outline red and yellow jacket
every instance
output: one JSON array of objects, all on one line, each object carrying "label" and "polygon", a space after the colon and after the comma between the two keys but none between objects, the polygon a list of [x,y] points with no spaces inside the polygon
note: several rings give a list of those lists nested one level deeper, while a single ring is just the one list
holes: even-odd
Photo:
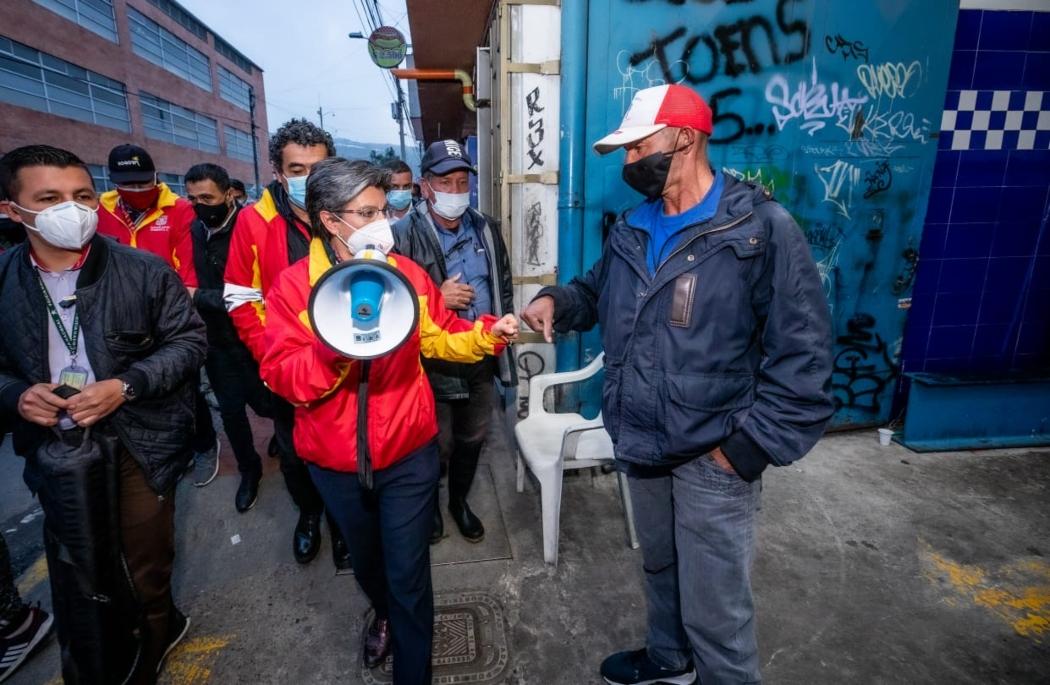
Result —
[{"label": "red and yellow jacket", "polygon": [[[361,362],[342,357],[323,344],[311,329],[307,309],[313,285],[333,265],[322,242],[316,238],[311,244],[309,257],[285,269],[267,298],[266,350],[260,368],[262,378],[274,392],[296,405],[294,439],[297,453],[304,459],[325,468],[347,472],[357,471],[357,393]],[[405,257],[391,255],[386,260],[408,278],[418,297],[420,310],[418,329],[393,353],[371,361],[367,413],[369,446],[374,470],[386,468],[432,441],[437,433],[434,397],[421,363],[420,355],[468,364],[502,352],[505,343],[490,332],[496,317],[486,316],[473,323],[446,309],[440,291],[423,269]]]},{"label": "red and yellow jacket", "polygon": [[[232,234],[225,274],[224,297],[227,309],[242,341],[247,345],[256,360],[262,360],[264,348],[264,329],[266,321],[266,299],[279,274],[289,266],[288,227],[286,220],[279,213],[271,192],[267,188],[257,203],[239,213]],[[297,222],[296,227],[309,241],[309,230]]]},{"label": "red and yellow jacket", "polygon": [[146,212],[136,224],[128,217],[120,203],[118,191],[112,190],[101,195],[97,233],[110,237],[122,244],[145,250],[159,256],[173,267],[187,287],[197,287],[198,283],[194,265],[191,226],[196,217],[191,203],[173,192],[165,183],[158,183],[160,191],[155,208]]}]

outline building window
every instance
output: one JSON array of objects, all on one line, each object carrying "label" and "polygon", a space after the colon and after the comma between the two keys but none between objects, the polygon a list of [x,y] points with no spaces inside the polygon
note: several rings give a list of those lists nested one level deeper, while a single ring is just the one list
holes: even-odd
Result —
[{"label": "building window", "polygon": [[0,101],[40,111],[130,132],[130,118],[124,84],[0,36]]},{"label": "building window", "polygon": [[208,31],[204,25],[194,17],[179,6],[169,0],[149,0],[150,3],[161,10],[178,23],[202,40],[206,42]]},{"label": "building window", "polygon": [[158,173],[158,177],[159,181],[167,184],[170,190],[180,196],[185,196],[185,187],[181,176],[177,174],[165,173]]},{"label": "building window", "polygon": [[238,159],[253,162],[254,158],[251,135],[238,129],[225,124],[224,129],[227,156]]},{"label": "building window", "polygon": [[128,14],[133,50],[139,56],[189,81],[210,92],[212,88],[210,68],[210,63],[206,55],[192,47],[174,34],[147,17],[128,6]]},{"label": "building window", "polygon": [[110,178],[107,165],[103,165],[87,164],[88,168],[95,185],[96,192],[101,193],[116,189]]},{"label": "building window", "polygon": [[217,35],[213,34],[214,45],[217,52],[228,59],[240,68],[246,73],[250,75],[254,74],[252,63],[238,51],[227,42]]},{"label": "building window", "polygon": [[219,152],[216,120],[140,91],[139,97],[145,132],[148,137],[182,146],[209,152]]},{"label": "building window", "polygon": [[112,0],[35,0],[36,3],[90,30],[112,42],[117,43],[118,39]]},{"label": "building window", "polygon": [[222,98],[247,111],[250,110],[250,85],[220,65],[218,71],[220,94]]}]

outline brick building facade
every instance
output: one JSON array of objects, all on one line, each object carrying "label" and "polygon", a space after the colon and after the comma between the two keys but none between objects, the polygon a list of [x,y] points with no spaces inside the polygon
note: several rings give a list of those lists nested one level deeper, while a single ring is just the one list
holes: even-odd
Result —
[{"label": "brick building facade", "polygon": [[90,165],[100,191],[111,186],[104,168],[110,148],[129,141],[149,150],[163,179],[182,193],[181,177],[192,164],[208,161],[224,166],[251,189],[255,181],[252,144],[253,109],[257,139],[258,179],[264,186],[271,178],[266,152],[267,128],[262,70],[173,0],[2,0],[0,14],[0,152],[30,143],[48,143],[73,151]]}]

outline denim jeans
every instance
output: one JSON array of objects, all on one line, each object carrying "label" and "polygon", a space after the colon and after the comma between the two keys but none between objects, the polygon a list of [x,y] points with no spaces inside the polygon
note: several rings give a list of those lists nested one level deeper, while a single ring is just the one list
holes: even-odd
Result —
[{"label": "denim jeans", "polygon": [[642,550],[648,610],[647,648],[651,659],[667,668],[684,669],[692,660],[704,685],[760,682],[750,577],[754,551],[755,515],[760,503],[761,480],[749,483],[723,469],[707,454],[671,469],[651,470],[633,467],[628,470],[634,517]]},{"label": "denim jeans", "polygon": [[428,685],[431,681],[431,661],[434,608],[429,549],[439,472],[437,447],[431,443],[392,465],[374,473],[374,490],[366,491],[361,487],[356,472],[341,472],[310,465],[310,473],[320,492],[328,512],[336,522],[347,541],[355,576],[379,618],[389,618],[393,658],[393,680],[396,685]]}]

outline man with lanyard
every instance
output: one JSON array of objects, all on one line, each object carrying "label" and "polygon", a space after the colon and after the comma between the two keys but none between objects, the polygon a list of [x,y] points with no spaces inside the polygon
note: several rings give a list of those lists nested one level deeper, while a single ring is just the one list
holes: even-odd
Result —
[{"label": "man with lanyard", "polygon": [[[92,428],[91,439],[113,443],[119,469],[119,536],[139,608],[149,628],[144,635],[145,650],[130,682],[154,683],[166,656],[186,633],[190,621],[175,608],[170,585],[175,554],[174,487],[191,454],[187,441],[193,421],[191,389],[205,354],[204,326],[194,311],[186,289],[173,270],[151,258],[96,235],[98,201],[87,166],[72,153],[41,144],[15,149],[0,159],[0,183],[9,199],[7,213],[27,228],[28,242],[0,255],[0,305],[9,315],[0,331],[0,417],[14,422],[14,449],[26,459],[24,479],[35,493],[45,485],[37,454],[53,440],[51,429],[70,431]],[[70,649],[69,641],[80,635],[83,626],[58,625],[65,670],[78,671],[75,656],[91,649]],[[63,551],[46,535],[45,545],[52,568]],[[67,588],[52,586],[52,594],[60,599]]]},{"label": "man with lanyard", "polygon": [[[270,137],[269,152],[276,179],[267,186],[258,202],[239,213],[234,226],[224,278],[224,301],[237,332],[258,363],[265,351],[266,296],[281,271],[308,255],[310,236],[309,220],[305,208],[306,179],[315,163],[335,155],[334,142],[329,134],[305,119],[291,119]],[[293,534],[293,554],[297,562],[305,564],[313,560],[319,551],[321,535],[320,523],[324,505],[304,463],[296,452],[293,441],[294,407],[286,401],[274,398],[274,435],[286,487],[299,511],[299,518]],[[334,561],[338,573],[350,571],[350,557],[342,536],[329,519]]]},{"label": "man with lanyard", "polygon": [[[194,266],[190,226],[195,218],[191,204],[176,194],[164,182],[159,182],[153,160],[146,149],[130,144],[114,147],[109,154],[108,166],[110,179],[117,189],[102,194],[100,198],[98,233],[113,238],[119,243],[154,253],[174,268],[192,295],[198,284]],[[198,488],[209,484],[217,475],[219,446],[210,411],[202,393],[198,392],[196,399],[196,428],[192,444],[195,452],[193,482]]]},{"label": "man with lanyard", "polygon": [[413,203],[413,177],[411,168],[402,159],[395,159],[386,162],[381,166],[391,172],[390,190],[387,191],[387,202],[391,210],[390,221],[395,222],[403,218],[410,210]]},{"label": "man with lanyard", "polygon": [[[395,225],[395,251],[422,266],[441,289],[447,307],[472,322],[489,313],[500,317],[513,312],[512,285],[509,255],[495,221],[469,207],[469,173],[475,173],[471,160],[456,140],[443,140],[429,146],[421,162],[423,201],[416,205],[409,214]],[[497,374],[504,385],[514,385],[513,359],[509,352],[498,359],[490,358],[471,365],[427,358],[424,362],[437,402],[441,462],[448,464],[449,512],[462,536],[473,543],[482,541],[485,527],[466,502],[487,435],[495,399],[494,379]],[[440,508],[436,508],[432,542],[443,538],[443,524]]]},{"label": "man with lanyard", "polygon": [[255,505],[262,473],[261,459],[254,446],[254,441],[246,409],[250,405],[257,415],[268,417],[272,414],[272,396],[260,380],[258,365],[239,338],[226,310],[223,298],[224,276],[233,228],[241,207],[236,204],[232,182],[225,169],[215,164],[203,163],[189,169],[184,178],[187,196],[193,207],[197,218],[191,229],[194,246],[195,269],[200,284],[194,295],[194,303],[206,325],[209,345],[205,366],[218,402],[224,430],[235,455],[242,480],[235,496],[235,506],[238,512],[246,512]]}]

